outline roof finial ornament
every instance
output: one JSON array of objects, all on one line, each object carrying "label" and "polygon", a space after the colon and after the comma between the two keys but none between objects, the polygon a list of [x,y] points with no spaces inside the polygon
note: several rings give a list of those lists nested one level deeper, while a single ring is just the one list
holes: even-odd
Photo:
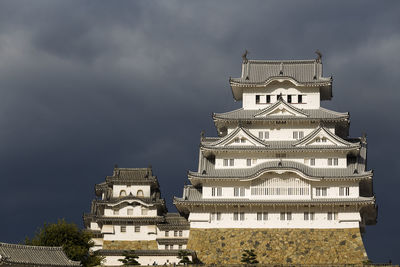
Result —
[{"label": "roof finial ornament", "polygon": [[242,53],[242,59],[244,64],[246,64],[248,61],[247,56],[249,52],[248,53],[247,48],[244,53],[243,55]]},{"label": "roof finial ornament", "polygon": [[204,140],[205,136],[205,132],[203,129],[200,134],[201,140],[202,142]]},{"label": "roof finial ornament", "polygon": [[362,133],[362,137],[360,138],[362,143],[366,143],[367,138],[367,134],[364,132]]},{"label": "roof finial ornament", "polygon": [[315,52],[317,55],[316,61],[317,63],[321,63],[322,61],[322,53],[317,49]]}]

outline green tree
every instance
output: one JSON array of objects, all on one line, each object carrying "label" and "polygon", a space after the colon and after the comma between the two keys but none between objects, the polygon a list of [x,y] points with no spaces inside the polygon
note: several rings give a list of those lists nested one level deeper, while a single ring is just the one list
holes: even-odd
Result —
[{"label": "green tree", "polygon": [[244,253],[242,255],[241,262],[248,264],[255,264],[259,263],[256,258],[257,258],[257,256],[254,252],[254,249],[250,249],[252,250],[244,250]]},{"label": "green tree", "polygon": [[69,259],[76,261],[80,261],[84,267],[100,265],[103,259],[95,253],[92,253],[88,250],[94,245],[91,240],[92,236],[89,232],[79,229],[77,225],[73,223],[68,223],[63,219],[53,224],[45,223],[43,227],[37,230],[37,231],[32,239],[26,238],[25,240],[25,244],[39,246],[61,246]]},{"label": "green tree", "polygon": [[189,258],[188,256],[192,254],[191,253],[185,250],[181,250],[179,251],[178,252],[178,258],[182,260],[179,261],[179,264],[185,264],[183,265],[191,264],[192,262]]},{"label": "green tree", "polygon": [[136,259],[140,258],[135,254],[136,253],[132,250],[130,251],[126,251],[123,253],[124,259],[119,259],[123,264],[123,265],[127,266],[134,265],[140,265],[140,264]]}]

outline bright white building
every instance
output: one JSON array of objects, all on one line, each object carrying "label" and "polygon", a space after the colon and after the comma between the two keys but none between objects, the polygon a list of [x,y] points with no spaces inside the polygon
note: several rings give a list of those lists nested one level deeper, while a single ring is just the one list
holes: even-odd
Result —
[{"label": "bright white building", "polygon": [[219,137],[207,137],[201,134],[198,171],[189,171],[188,175],[191,185],[184,186],[182,198],[174,198],[174,203],[182,215],[188,218],[191,229],[242,228],[311,228],[315,229],[340,228],[360,228],[364,230],[365,225],[376,223],[376,208],[372,185],[373,171],[366,169],[367,147],[366,136],[355,138],[349,138],[349,114],[326,109],[320,106],[321,100],[330,100],[332,96],[332,77],[323,77],[321,59],[280,61],[248,60],[244,54],[241,77],[229,79],[234,101],[242,101],[242,108],[224,113],[214,113],[213,118]]},{"label": "bright white building", "polygon": [[168,213],[164,201],[161,197],[157,176],[153,176],[151,167],[147,168],[119,168],[115,166],[112,176],[107,176],[106,181],[95,186],[95,193],[98,198],[92,201],[91,213],[84,215],[84,222],[86,229],[92,233],[95,245],[93,249],[105,257],[104,266],[123,265],[118,259],[123,259],[123,252],[131,250],[139,257],[138,261],[143,265],[151,265],[155,263],[159,265],[168,264],[176,264],[180,261],[177,256],[180,250],[185,250],[189,234],[189,224],[186,219],[178,214]]}]

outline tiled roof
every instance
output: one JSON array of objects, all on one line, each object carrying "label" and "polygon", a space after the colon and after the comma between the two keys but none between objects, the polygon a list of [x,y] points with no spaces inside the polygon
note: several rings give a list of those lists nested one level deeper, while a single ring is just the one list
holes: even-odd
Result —
[{"label": "tiled roof", "polygon": [[350,203],[354,203],[363,204],[361,203],[369,204],[373,204],[376,198],[372,197],[368,197],[346,198],[335,198],[301,199],[266,199],[258,200],[242,198],[212,198],[203,199],[201,191],[192,186],[188,186],[183,189],[187,191],[184,192],[185,198],[174,198],[174,202],[181,202],[191,203],[189,202],[198,203],[198,202],[205,203],[219,203],[240,204],[244,203],[267,204],[277,204],[279,203],[284,204],[288,204],[292,203],[297,204],[306,204],[310,203],[314,204],[333,203],[343,203],[345,204]]},{"label": "tiled roof", "polygon": [[165,217],[165,221],[162,223],[158,223],[157,226],[161,231],[170,230],[188,230],[190,229],[190,225],[188,221],[177,213],[167,213]]},{"label": "tiled roof", "polygon": [[261,175],[263,172],[271,170],[291,170],[298,171],[311,178],[337,178],[364,177],[372,174],[372,171],[365,171],[365,165],[360,162],[357,164],[350,164],[345,168],[314,168],[298,162],[285,160],[279,161],[279,160],[261,163],[251,168],[238,168],[216,169],[214,164],[212,164],[203,158],[203,161],[199,172],[188,172],[189,179],[192,178],[220,178],[249,179]]},{"label": "tiled roof", "polygon": [[275,116],[257,117],[255,116],[263,110],[245,110],[242,108],[228,112],[224,113],[213,113],[213,117],[214,121],[223,120],[244,120],[261,121],[272,120],[270,121],[279,120],[341,120],[348,119],[349,115],[348,112],[342,113],[337,112],[333,111],[321,107],[318,109],[300,109],[302,113],[307,114],[307,117],[287,116]]},{"label": "tiled roof", "polygon": [[[178,252],[182,250],[163,250],[159,249],[161,250],[134,250],[135,255],[140,256],[178,256]],[[102,249],[97,251],[101,256],[121,256],[127,251],[125,250],[106,250]],[[193,257],[196,257],[196,253],[194,251],[185,249],[184,251],[188,251]]]},{"label": "tiled roof", "polygon": [[1,266],[3,261],[7,265],[14,265],[18,264],[30,266],[81,266],[80,262],[74,261],[69,260],[61,247],[55,247],[33,246],[13,244],[4,243],[0,243],[0,264]]},{"label": "tiled roof", "polygon": [[188,240],[188,238],[157,238],[156,241],[161,245],[183,245],[187,244]]},{"label": "tiled roof", "polygon": [[322,63],[315,60],[281,60],[283,61],[275,60],[248,60],[243,66],[242,77],[238,78],[231,78],[232,82],[247,84],[256,83],[263,83],[274,77],[281,78],[291,78],[299,83],[306,84],[330,83],[332,79],[331,77],[322,77]]},{"label": "tiled roof", "polygon": [[139,181],[152,181],[156,180],[156,176],[153,176],[151,167],[147,168],[121,168],[115,167],[117,168],[114,168],[113,176],[108,176],[106,177],[106,181],[134,181],[132,182]]}]

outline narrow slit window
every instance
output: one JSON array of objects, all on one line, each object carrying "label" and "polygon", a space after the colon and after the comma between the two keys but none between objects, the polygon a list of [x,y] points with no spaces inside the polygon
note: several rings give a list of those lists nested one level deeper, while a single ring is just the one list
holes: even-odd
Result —
[{"label": "narrow slit window", "polygon": [[247,166],[251,166],[252,164],[252,160],[251,159],[247,159],[246,162]]},{"label": "narrow slit window", "polygon": [[256,104],[259,104],[260,102],[260,95],[256,95]]},{"label": "narrow slit window", "polygon": [[298,95],[298,103],[303,103],[303,96],[302,95]]},{"label": "narrow slit window", "polygon": [[266,95],[266,103],[270,103],[271,101],[271,95]]},{"label": "narrow slit window", "polygon": [[292,96],[291,95],[287,95],[287,101],[288,103],[292,103]]}]

